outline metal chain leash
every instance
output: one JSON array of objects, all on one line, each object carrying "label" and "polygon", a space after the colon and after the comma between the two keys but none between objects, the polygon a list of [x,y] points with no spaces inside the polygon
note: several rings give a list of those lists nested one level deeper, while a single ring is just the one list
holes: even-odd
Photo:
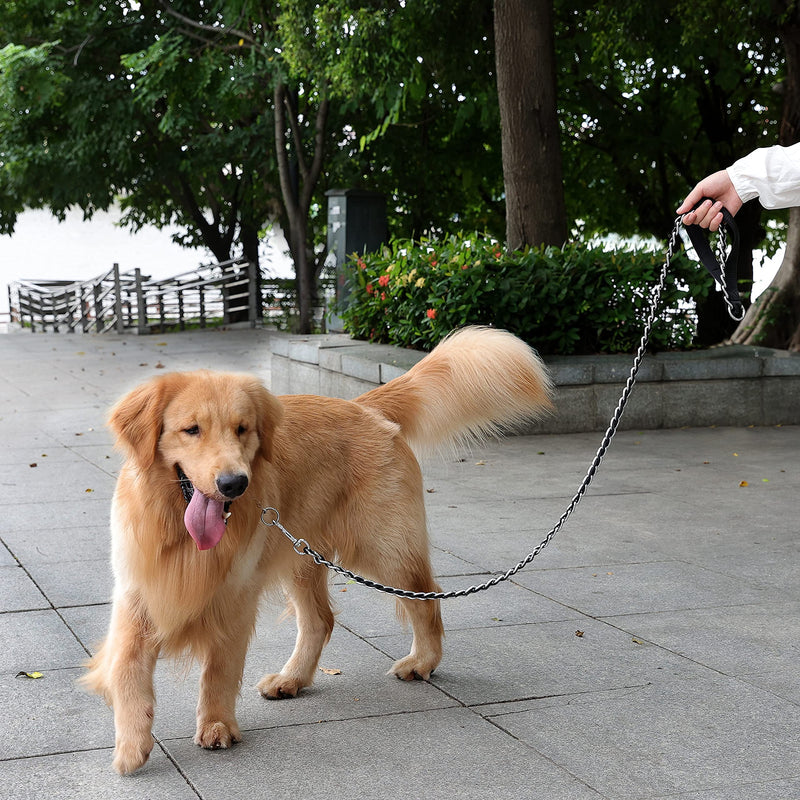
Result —
[{"label": "metal chain leash", "polygon": [[[400,598],[421,600],[447,599],[467,596],[487,589],[509,579],[534,560],[561,529],[571,515],[590,486],[617,430],[622,415],[634,385],[637,374],[645,353],[651,330],[656,318],[659,303],[675,248],[680,236],[682,218],[678,217],[669,238],[665,258],[657,284],[650,290],[649,309],[638,349],[619,401],[597,451],[577,491],[559,519],[536,548],[510,569],[484,583],[466,588],[444,592],[418,592],[388,586],[356,574],[340,565],[329,561],[311,547],[305,539],[295,537],[281,524],[278,510],[272,507],[262,508],[261,521],[265,526],[278,528],[290,541],[298,555],[309,555],[317,563],[357,583]],[[271,519],[264,515],[273,515]]]},{"label": "metal chain leash", "polygon": [[[731,301],[725,275],[725,269],[720,269],[719,282],[723,296],[729,315],[735,321],[739,322],[745,317],[745,310],[742,306],[738,312]],[[725,264],[727,253],[727,239],[724,225],[721,225],[718,230],[717,243],[717,252],[716,257],[720,264]]]}]

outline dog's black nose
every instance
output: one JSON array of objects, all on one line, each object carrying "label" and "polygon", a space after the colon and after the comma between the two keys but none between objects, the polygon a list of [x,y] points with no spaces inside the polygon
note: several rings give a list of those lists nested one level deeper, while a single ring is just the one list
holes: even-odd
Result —
[{"label": "dog's black nose", "polygon": [[217,478],[216,483],[219,492],[228,499],[234,499],[242,495],[248,487],[249,480],[245,474],[231,474],[223,473]]}]

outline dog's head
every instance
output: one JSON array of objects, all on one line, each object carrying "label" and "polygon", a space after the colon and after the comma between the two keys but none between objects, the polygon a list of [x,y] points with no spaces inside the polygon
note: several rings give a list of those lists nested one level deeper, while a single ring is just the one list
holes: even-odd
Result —
[{"label": "dog's head", "polygon": [[121,399],[112,409],[109,424],[117,439],[117,443],[143,474],[159,466],[166,467],[177,493],[183,492],[188,504],[184,518],[187,529],[201,550],[214,547],[224,534],[229,505],[246,492],[252,478],[253,465],[258,457],[271,461],[273,433],[282,415],[282,405],[256,378],[242,375],[200,371],[162,375],[140,386]]}]

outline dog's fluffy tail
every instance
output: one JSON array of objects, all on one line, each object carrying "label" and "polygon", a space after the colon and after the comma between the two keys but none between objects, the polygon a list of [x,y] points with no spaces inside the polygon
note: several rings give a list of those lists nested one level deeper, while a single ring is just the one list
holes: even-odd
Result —
[{"label": "dog's fluffy tail", "polygon": [[400,426],[402,435],[415,451],[422,453],[500,434],[531,419],[541,416],[552,408],[552,383],[540,358],[527,344],[506,331],[483,327],[468,327],[450,334],[429,354],[403,375],[357,398],[357,402],[366,405]]}]

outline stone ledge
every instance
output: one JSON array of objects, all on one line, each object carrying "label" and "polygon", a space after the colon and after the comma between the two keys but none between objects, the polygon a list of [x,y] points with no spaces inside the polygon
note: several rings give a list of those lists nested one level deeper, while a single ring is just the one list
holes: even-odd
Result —
[{"label": "stone ledge", "polygon": [[[730,346],[701,351],[659,354],[643,358],[636,385],[620,425],[624,429],[645,429],[716,425],[757,425],[800,424],[800,354],[757,347]],[[317,394],[350,399],[401,374],[424,357],[424,353],[386,345],[368,344],[339,333],[314,336],[273,335],[270,339],[272,388],[277,394]],[[556,412],[525,432],[554,433],[605,430],[632,367],[632,355],[599,356],[550,357],[545,359],[556,386]]]}]

